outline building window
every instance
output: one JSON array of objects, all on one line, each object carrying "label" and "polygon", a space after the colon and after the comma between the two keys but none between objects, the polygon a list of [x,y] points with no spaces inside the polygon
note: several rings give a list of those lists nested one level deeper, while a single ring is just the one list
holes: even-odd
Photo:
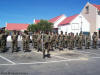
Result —
[{"label": "building window", "polygon": [[79,30],[80,26],[79,28],[79,23],[72,23],[71,28],[73,30]]},{"label": "building window", "polygon": [[90,13],[89,12],[89,6],[87,6],[85,7],[86,11],[86,14]]},{"label": "building window", "polygon": [[96,11],[98,12],[98,15],[100,15],[100,11]]}]

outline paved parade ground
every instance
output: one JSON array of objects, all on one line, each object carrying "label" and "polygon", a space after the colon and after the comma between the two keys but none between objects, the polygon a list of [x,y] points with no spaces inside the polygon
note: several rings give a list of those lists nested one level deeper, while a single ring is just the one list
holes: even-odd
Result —
[{"label": "paved parade ground", "polygon": [[69,51],[68,49],[64,49],[64,51],[54,50],[56,51],[51,51],[51,58],[49,58],[43,59],[42,56],[42,52],[37,52],[36,50],[32,49],[31,43],[30,46],[30,52],[23,52],[22,47],[22,42],[23,41],[19,40],[19,52],[17,52],[11,53],[11,40],[8,40],[7,46],[9,50],[8,51],[4,53],[0,53],[0,75],[100,75],[100,50],[99,46],[97,49],[87,49],[87,50],[83,48],[82,50],[76,50],[78,49],[71,50]]}]

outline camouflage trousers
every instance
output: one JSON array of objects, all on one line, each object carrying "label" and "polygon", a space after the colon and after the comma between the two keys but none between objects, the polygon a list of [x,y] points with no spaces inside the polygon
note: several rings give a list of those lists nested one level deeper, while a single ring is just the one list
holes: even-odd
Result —
[{"label": "camouflage trousers", "polygon": [[74,41],[70,40],[69,45],[69,49],[73,49],[73,42]]},{"label": "camouflage trousers", "polygon": [[67,48],[68,46],[68,41],[65,41],[64,43],[64,47]]},{"label": "camouflage trousers", "polygon": [[86,43],[86,48],[89,48],[90,46],[90,42],[88,40]]},{"label": "camouflage trousers", "polygon": [[29,50],[29,41],[23,41],[23,50]]},{"label": "camouflage trousers", "polygon": [[54,44],[55,49],[59,47],[59,42],[57,41],[55,41]]},{"label": "camouflage trousers", "polygon": [[14,41],[13,39],[12,44],[12,51],[17,51],[18,45],[17,41]]},{"label": "camouflage trousers", "polygon": [[37,42],[37,48],[38,52],[41,51],[42,51],[42,43],[41,42]]},{"label": "camouflage trousers", "polygon": [[93,48],[97,48],[97,41],[93,41]]},{"label": "camouflage trousers", "polygon": [[75,46],[78,47],[78,40],[75,40]]},{"label": "camouflage trousers", "polygon": [[64,45],[64,42],[63,41],[59,41],[59,49],[62,50]]},{"label": "camouflage trousers", "polygon": [[[43,49],[43,58],[45,58],[45,54],[46,55],[50,55],[50,43],[46,42],[48,43],[45,43],[45,49]],[[46,54],[46,53],[47,53],[48,54]]]},{"label": "camouflage trousers", "polygon": [[6,47],[5,43],[7,42],[4,40],[0,40],[0,52],[4,51]]},{"label": "camouflage trousers", "polygon": [[82,41],[78,41],[78,48],[81,49],[82,49]]}]

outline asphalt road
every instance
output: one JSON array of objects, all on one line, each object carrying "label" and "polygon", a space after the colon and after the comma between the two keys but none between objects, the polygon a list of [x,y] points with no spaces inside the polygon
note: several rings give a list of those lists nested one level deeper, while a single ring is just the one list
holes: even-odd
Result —
[{"label": "asphalt road", "polygon": [[11,42],[8,42],[7,45],[9,49],[8,51],[4,53],[0,53],[0,75],[100,75],[100,48],[96,49],[86,49],[88,50],[84,49],[80,50],[75,49],[70,51],[66,49],[63,50],[65,51],[54,50],[56,51],[51,51],[51,58],[42,59],[42,53],[40,52],[35,51],[37,50],[32,49],[32,47],[30,44],[30,48],[31,52],[23,52],[22,47],[21,40],[19,43],[19,47],[21,47],[19,52],[17,52],[11,53]]}]

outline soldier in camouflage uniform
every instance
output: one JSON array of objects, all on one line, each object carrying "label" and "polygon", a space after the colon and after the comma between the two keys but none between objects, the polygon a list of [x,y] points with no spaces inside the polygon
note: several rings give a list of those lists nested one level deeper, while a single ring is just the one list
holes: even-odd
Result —
[{"label": "soldier in camouflage uniform", "polygon": [[8,34],[7,32],[4,32],[4,45],[6,49],[6,46]]},{"label": "soldier in camouflage uniform", "polygon": [[80,33],[79,36],[78,45],[78,49],[82,49],[82,33]]},{"label": "soldier in camouflage uniform", "polygon": [[6,47],[7,37],[8,36],[5,31],[6,30],[3,30],[2,35],[2,50],[5,51],[6,51]]},{"label": "soldier in camouflage uniform", "polygon": [[55,39],[54,43],[55,45],[55,49],[58,48],[59,44],[59,36],[57,32],[55,35]]},{"label": "soldier in camouflage uniform", "polygon": [[11,37],[12,39],[12,53],[15,52],[19,51],[18,50],[18,35],[16,31],[13,31],[13,33]]},{"label": "soldier in camouflage uniform", "polygon": [[93,48],[97,49],[95,48],[97,48],[97,43],[98,39],[97,34],[95,31],[92,37],[93,41]]},{"label": "soldier in camouflage uniform", "polygon": [[85,46],[85,36],[86,35],[82,34],[82,45]]},{"label": "soldier in camouflage uniform", "polygon": [[73,46],[74,42],[73,43],[74,37],[73,33],[70,33],[70,37],[69,44],[69,49],[72,50],[73,50]]},{"label": "soldier in camouflage uniform", "polygon": [[2,47],[2,41],[3,37],[2,30],[0,30],[0,52],[3,52]]},{"label": "soldier in camouflage uniform", "polygon": [[64,36],[62,30],[61,33],[59,36],[59,50],[63,50],[64,42]]},{"label": "soldier in camouflage uniform", "polygon": [[75,38],[75,46],[78,47],[78,42],[79,38],[78,33],[76,33]]},{"label": "soldier in camouflage uniform", "polygon": [[28,35],[28,31],[25,31],[25,39],[24,40],[25,42],[24,47],[25,45],[24,50],[25,52],[29,51],[30,38],[29,33]]},{"label": "soldier in camouflage uniform", "polygon": [[68,41],[68,49],[70,49],[70,45],[71,33],[68,33],[67,39],[68,39],[67,43]]},{"label": "soldier in camouflage uniform", "polygon": [[68,39],[67,32],[65,32],[64,41],[64,47],[67,48],[68,46]]},{"label": "soldier in camouflage uniform", "polygon": [[[47,31],[46,34],[43,35],[44,42],[43,40],[45,49],[43,49],[43,57],[45,60],[46,55],[49,59],[51,57],[49,51],[50,53],[50,37]],[[46,53],[47,51],[47,55]]]},{"label": "soldier in camouflage uniform", "polygon": [[38,32],[37,36],[38,34],[37,41],[37,49],[38,53],[40,51],[42,51],[42,47],[41,40],[42,36],[40,32]]},{"label": "soldier in camouflage uniform", "polygon": [[75,40],[74,33],[72,33],[72,50],[75,46]]},{"label": "soldier in camouflage uniform", "polygon": [[53,51],[54,51],[55,43],[55,35],[52,31],[50,34],[50,50]]},{"label": "soldier in camouflage uniform", "polygon": [[86,37],[86,49],[89,49],[90,48],[91,38],[90,33],[88,33],[88,35]]},{"label": "soldier in camouflage uniform", "polygon": [[35,32],[37,33],[33,36],[35,36],[34,39],[34,48],[37,49],[38,47],[37,40],[38,36],[38,32]]},{"label": "soldier in camouflage uniform", "polygon": [[35,31],[32,35],[32,42],[33,48],[37,49],[38,48],[37,45],[37,41],[38,35]]}]

